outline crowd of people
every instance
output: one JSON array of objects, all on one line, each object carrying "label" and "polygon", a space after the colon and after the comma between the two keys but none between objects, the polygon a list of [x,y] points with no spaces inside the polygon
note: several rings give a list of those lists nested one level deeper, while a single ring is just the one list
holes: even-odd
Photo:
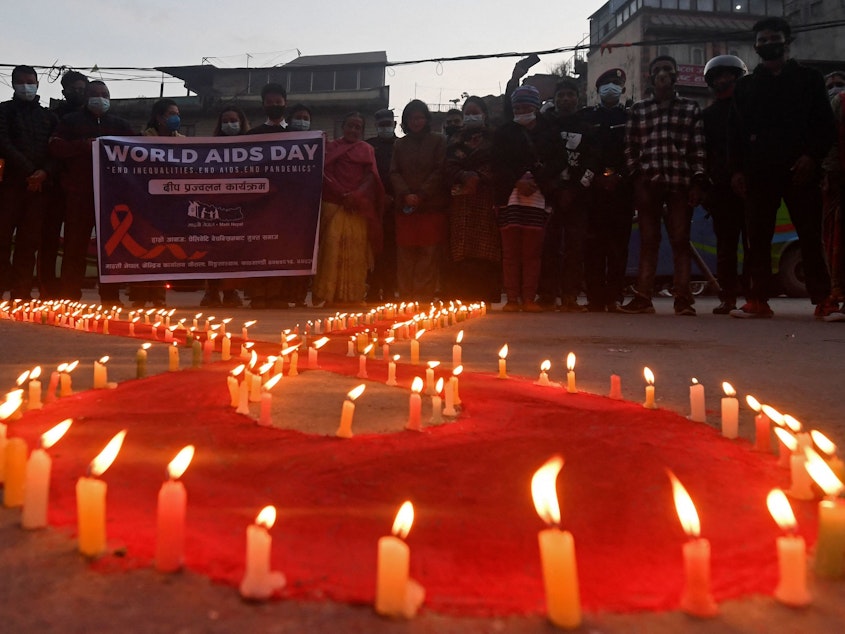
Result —
[{"label": "crowd of people", "polygon": [[[374,113],[376,136],[364,138],[369,116],[355,111],[343,117],[340,136],[326,143],[316,276],[207,280],[203,306],[241,306],[240,288],[247,293],[252,309],[304,305],[310,288],[314,306],[354,306],[383,301],[428,301],[438,297],[498,303],[505,292],[504,311],[652,313],[662,223],[672,249],[674,314],[696,316],[691,285],[690,231],[693,209],[702,204],[712,218],[717,242],[718,314],[744,318],[772,317],[768,301],[773,293],[771,247],[778,210],[784,202],[799,238],[807,290],[818,318],[845,321],[845,249],[842,244],[842,177],[845,170],[845,71],[824,75],[789,58],[790,26],[783,18],[767,18],[754,25],[755,49],[761,59],[751,73],[739,57],[719,54],[707,63],[704,77],[715,98],[707,109],[677,94],[678,65],[672,57],[660,55],[648,64],[649,96],[635,103],[625,102],[627,74],[618,67],[605,72],[594,82],[600,103],[584,108],[579,81],[564,76],[557,84],[552,102],[544,104],[536,87],[519,82],[537,58],[518,61],[504,95],[505,124],[492,126],[487,101],[472,95],[448,114],[441,131],[432,130],[432,114],[424,102],[414,99],[400,113],[401,137],[397,137],[394,111],[386,109]],[[95,222],[91,146],[96,136],[137,134],[124,120],[109,113],[109,88],[72,70],[61,79],[65,100],[55,112],[38,104],[38,76],[31,67],[17,66],[12,73],[14,97],[0,105],[0,156],[6,164],[0,191],[0,280],[13,299],[30,298],[35,274],[40,298],[80,298],[87,246]],[[284,87],[270,82],[260,92],[266,121],[252,128],[239,106],[222,108],[213,135],[224,136],[310,130],[313,111],[302,103],[289,107]],[[180,121],[177,102],[162,98],[155,103],[144,135],[179,135]],[[633,297],[625,301],[628,246],[634,217],[640,228],[640,255]],[[130,284],[128,298],[134,307],[165,305],[164,285]],[[119,288],[105,283],[99,287],[102,303],[119,304]],[[64,251],[60,274],[56,276],[56,255],[63,223]]]}]

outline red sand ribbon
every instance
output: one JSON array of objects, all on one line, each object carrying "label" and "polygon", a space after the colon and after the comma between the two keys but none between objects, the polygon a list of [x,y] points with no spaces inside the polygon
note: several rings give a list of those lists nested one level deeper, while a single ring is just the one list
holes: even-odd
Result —
[{"label": "red sand ribbon", "polygon": [[204,257],[208,251],[195,251],[190,257],[179,244],[158,245],[148,250],[142,246],[130,235],[129,230],[133,222],[133,216],[130,208],[124,204],[114,206],[110,216],[110,223],[114,232],[105,245],[105,251],[107,255],[111,255],[120,243],[134,256],[141,259],[154,259],[167,249],[178,259],[183,260],[187,259],[194,260]]}]

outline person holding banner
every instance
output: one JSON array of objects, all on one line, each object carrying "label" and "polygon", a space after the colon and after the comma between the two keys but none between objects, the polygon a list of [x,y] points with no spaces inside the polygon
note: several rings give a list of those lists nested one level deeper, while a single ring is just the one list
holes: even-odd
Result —
[{"label": "person holding banner", "polygon": [[342,124],[342,137],[327,144],[325,155],[323,198],[320,221],[320,236],[317,268],[312,291],[312,301],[315,306],[323,302],[327,305],[362,305],[366,294],[366,277],[382,244],[381,219],[384,192],[379,177],[373,147],[362,140],[365,119],[359,112],[346,114]]}]

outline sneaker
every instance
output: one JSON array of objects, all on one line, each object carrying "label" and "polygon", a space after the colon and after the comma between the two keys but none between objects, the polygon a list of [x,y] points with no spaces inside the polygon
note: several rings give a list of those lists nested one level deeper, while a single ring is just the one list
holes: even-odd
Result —
[{"label": "sneaker", "polygon": [[564,297],[561,304],[560,309],[561,312],[576,313],[582,313],[587,312],[588,308],[585,306],[578,303],[576,297]]},{"label": "sneaker", "polygon": [[676,298],[674,301],[674,309],[675,315],[680,316],[696,316],[697,314],[694,308],[689,300],[682,298]]},{"label": "sneaker", "polygon": [[507,301],[502,308],[502,312],[518,312],[521,310],[518,302],[514,301]]},{"label": "sneaker", "polygon": [[201,300],[200,305],[202,307],[218,307],[222,306],[219,292],[215,290],[206,290]]},{"label": "sneaker", "polygon": [[619,312],[630,314],[653,314],[656,312],[651,300],[639,295],[636,295],[626,304],[619,306]]},{"label": "sneaker", "polygon": [[718,315],[728,315],[737,308],[735,303],[726,301],[722,301],[719,305],[712,310],[712,313]]},{"label": "sneaker", "polygon": [[222,300],[222,307],[239,307],[243,306],[243,301],[239,295],[237,290],[227,290],[223,291]]},{"label": "sneaker", "polygon": [[817,319],[823,319],[839,311],[839,305],[837,301],[830,297],[827,297],[824,301],[817,304],[814,311],[814,317]]},{"label": "sneaker", "polygon": [[538,303],[531,301],[526,301],[522,307],[522,311],[532,313],[537,313],[544,312],[544,307]]},{"label": "sneaker", "polygon": [[766,300],[750,300],[738,309],[731,311],[729,315],[736,318],[754,319],[755,318],[772,318],[774,314],[772,310],[769,306]]}]

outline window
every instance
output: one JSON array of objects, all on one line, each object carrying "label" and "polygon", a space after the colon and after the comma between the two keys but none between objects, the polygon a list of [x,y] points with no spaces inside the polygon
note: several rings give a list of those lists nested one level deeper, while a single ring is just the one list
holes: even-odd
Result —
[{"label": "window", "polygon": [[678,5],[679,10],[684,10],[689,11],[691,8],[691,0],[679,0]]},{"label": "window", "polygon": [[733,2],[735,0],[716,0],[716,10],[719,12],[730,13],[732,8]]},{"label": "window", "polygon": [[339,70],[335,72],[335,90],[354,90],[358,88],[358,73],[357,69],[347,69],[343,70]]},{"label": "window", "polygon": [[331,91],[334,87],[334,71],[330,70],[313,71],[312,84],[312,91]]},{"label": "window", "polygon": [[299,70],[299,71],[291,71],[290,90],[292,92],[311,92],[311,75],[310,71]]},{"label": "window", "polygon": [[669,9],[677,9],[678,7],[678,0],[662,0],[662,8]]},{"label": "window", "polygon": [[698,47],[694,47],[691,49],[690,60],[691,64],[700,66],[705,64],[705,52],[703,48]]},{"label": "window", "polygon": [[697,0],[697,9],[700,11],[708,11],[712,12],[714,9],[714,0]]},{"label": "window", "polygon": [[359,89],[375,88],[384,86],[384,67],[365,67],[360,70],[360,80]]}]

